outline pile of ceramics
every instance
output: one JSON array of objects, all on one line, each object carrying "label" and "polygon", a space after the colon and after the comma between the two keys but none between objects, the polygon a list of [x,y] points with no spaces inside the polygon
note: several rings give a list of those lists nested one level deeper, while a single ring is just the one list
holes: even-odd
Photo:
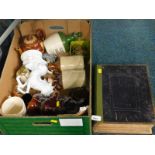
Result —
[{"label": "pile of ceramics", "polygon": [[43,30],[39,29],[33,34],[30,34],[25,36],[21,36],[19,40],[19,47],[15,50],[20,53],[20,57],[22,64],[16,73],[16,84],[12,94],[3,103],[1,107],[0,114],[3,116],[21,116],[28,115],[33,116],[46,115],[48,116],[64,114],[75,114],[80,115],[86,112],[88,108],[89,100],[89,92],[86,87],[86,79],[87,69],[86,69],[89,59],[89,41],[82,38],[82,33],[80,32],[70,34],[66,35],[62,32],[58,32],[51,35],[47,38]]}]

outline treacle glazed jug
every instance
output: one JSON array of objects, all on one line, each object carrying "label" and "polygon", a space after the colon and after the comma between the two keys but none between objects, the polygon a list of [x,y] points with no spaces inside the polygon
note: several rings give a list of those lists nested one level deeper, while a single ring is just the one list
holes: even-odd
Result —
[{"label": "treacle glazed jug", "polygon": [[21,54],[25,51],[33,49],[35,50],[39,50],[40,52],[44,53],[45,51],[44,47],[43,42],[45,38],[45,32],[43,30],[39,29],[37,29],[34,34],[24,35],[26,36],[21,36],[18,43],[19,43],[19,48],[16,50]]}]

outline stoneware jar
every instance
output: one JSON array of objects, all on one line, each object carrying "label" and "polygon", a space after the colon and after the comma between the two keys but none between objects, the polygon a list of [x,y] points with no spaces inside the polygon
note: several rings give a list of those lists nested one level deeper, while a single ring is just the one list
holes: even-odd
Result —
[{"label": "stoneware jar", "polygon": [[84,69],[84,60],[82,55],[79,55],[75,56],[66,56],[60,57],[60,67],[62,71],[66,70],[75,69]]},{"label": "stoneware jar", "polygon": [[66,71],[62,71],[62,83],[63,89],[67,89],[76,88],[84,86],[85,82],[86,75],[85,74],[85,70],[64,70]]},{"label": "stoneware jar", "polygon": [[77,39],[82,36],[82,33],[79,32],[70,34],[68,35],[66,35],[62,32],[59,32],[55,33],[51,35],[47,38],[45,39],[44,44],[46,50],[48,54],[60,55],[58,54],[62,53],[69,52],[70,48],[70,44],[72,40],[73,41]]}]

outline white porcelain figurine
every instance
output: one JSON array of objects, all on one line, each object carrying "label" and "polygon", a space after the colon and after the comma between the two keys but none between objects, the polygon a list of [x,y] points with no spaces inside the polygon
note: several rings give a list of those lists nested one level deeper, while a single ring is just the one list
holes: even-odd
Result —
[{"label": "white porcelain figurine", "polygon": [[21,56],[21,60],[23,61],[23,65],[30,70],[31,70],[31,72],[27,81],[23,84],[18,82],[18,86],[17,87],[18,91],[22,93],[22,94],[29,93],[30,89],[32,88],[41,92],[41,94],[46,95],[44,96],[49,96],[53,91],[53,86],[45,80],[44,81],[41,77],[45,75],[47,73],[51,73],[49,70],[48,72],[47,63],[46,61],[42,59],[42,53],[40,51],[36,50],[27,50],[29,51],[25,51]]}]

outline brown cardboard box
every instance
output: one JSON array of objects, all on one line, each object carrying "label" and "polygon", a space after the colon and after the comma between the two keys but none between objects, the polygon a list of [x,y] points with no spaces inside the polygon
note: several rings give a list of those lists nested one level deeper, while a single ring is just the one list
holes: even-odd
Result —
[{"label": "brown cardboard box", "polygon": [[[83,34],[83,37],[89,39],[90,39],[90,24],[85,20],[29,20],[25,22],[23,22],[20,26],[20,28],[22,35],[30,34],[34,32],[35,30],[39,28],[44,29],[45,32],[47,37],[51,34],[58,31],[62,31],[67,34],[74,32],[79,32],[80,30]],[[9,52],[2,74],[0,81],[0,106],[6,98],[10,95],[12,94],[14,88],[16,83],[15,76],[16,71],[18,70],[21,64],[20,55],[20,54],[14,49],[18,47],[18,41],[20,36],[19,31],[15,29],[13,38],[12,43],[10,47]],[[37,133],[35,128],[31,128],[32,122],[30,121],[28,125],[31,129],[28,131],[26,129],[27,126],[20,127],[20,129],[18,129],[18,125],[13,122],[13,120],[19,120],[19,123],[24,123],[24,121],[35,120],[43,119],[40,115],[38,119],[38,117],[32,117],[14,118],[10,118],[0,117],[0,128],[4,128],[0,130],[3,130],[5,134],[69,134],[69,132],[59,132],[59,128],[57,132],[53,132],[53,130],[46,132],[47,131],[39,132]],[[90,128],[91,130],[91,123],[90,119],[91,111],[89,108],[89,112],[88,116],[85,116],[77,117],[83,120],[83,127],[78,131],[76,128],[75,132],[71,131],[71,134],[89,134],[91,133]],[[88,76],[89,81],[89,85],[90,91],[91,89],[91,58],[90,61],[90,65],[89,78]],[[59,120],[59,117],[44,117],[46,121],[52,118]],[[90,108],[91,106],[91,91],[90,92]],[[13,130],[19,130],[16,132],[17,131],[12,132],[11,129],[13,127],[12,131]],[[69,118],[74,118],[74,116],[69,116]],[[6,120],[8,124],[6,126],[5,122]],[[59,125],[60,130],[62,130],[60,126]],[[88,131],[83,131],[86,129]],[[10,123],[8,123],[9,119]],[[39,128],[37,129],[41,131]]]}]

